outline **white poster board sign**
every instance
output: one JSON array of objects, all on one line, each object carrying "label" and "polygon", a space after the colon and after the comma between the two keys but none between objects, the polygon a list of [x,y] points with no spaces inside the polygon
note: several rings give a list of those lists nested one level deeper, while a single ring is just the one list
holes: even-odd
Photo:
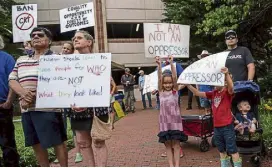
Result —
[{"label": "white poster board sign", "polygon": [[91,27],[95,25],[94,12],[94,7],[93,2],[89,2],[91,3],[87,3],[70,7],[69,8],[61,9],[59,12],[61,29],[61,33],[70,31],[75,30],[77,30],[88,27]]},{"label": "white poster board sign", "polygon": [[33,28],[37,27],[37,4],[26,4],[24,5],[16,5],[12,6],[12,15],[13,41],[14,43],[21,42],[29,41],[30,39],[30,34]]},{"label": "white poster board sign", "polygon": [[37,93],[36,104],[36,108],[68,108],[74,104],[78,107],[108,107],[110,104],[110,85],[111,63],[111,53],[97,53],[95,54],[77,54],[61,56],[62,55],[48,55],[40,57],[39,72]]},{"label": "white poster board sign", "polygon": [[186,25],[171,24],[165,23],[144,23],[144,34],[145,52],[145,56],[154,58],[156,56],[165,57],[169,57],[167,56],[172,55],[174,57],[184,58],[188,58],[189,56],[189,44],[190,30],[190,26]]},{"label": "white poster board sign", "polygon": [[179,75],[178,83],[185,84],[200,84],[207,85],[220,86],[224,86],[225,76],[222,72],[221,74],[221,68],[225,67],[226,60],[229,53],[230,52],[222,52],[220,53],[214,54],[197,61],[190,65],[184,70],[180,76]]},{"label": "white poster board sign", "polygon": [[[154,90],[158,90],[158,73],[159,72],[155,71],[154,72],[148,75],[145,75],[145,81],[144,83],[143,94],[154,91]],[[172,66],[168,65],[162,68],[162,72],[167,69],[170,70],[171,70],[171,67]],[[175,69],[176,67],[176,63],[174,63]]]}]

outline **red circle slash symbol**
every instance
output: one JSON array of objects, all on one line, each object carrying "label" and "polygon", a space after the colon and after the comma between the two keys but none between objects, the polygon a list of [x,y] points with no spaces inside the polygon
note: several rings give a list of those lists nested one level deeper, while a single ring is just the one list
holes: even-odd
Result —
[{"label": "red circle slash symbol", "polygon": [[21,13],[21,14],[17,16],[15,23],[17,28],[21,30],[29,30],[34,24],[34,18],[31,14],[27,13]]}]

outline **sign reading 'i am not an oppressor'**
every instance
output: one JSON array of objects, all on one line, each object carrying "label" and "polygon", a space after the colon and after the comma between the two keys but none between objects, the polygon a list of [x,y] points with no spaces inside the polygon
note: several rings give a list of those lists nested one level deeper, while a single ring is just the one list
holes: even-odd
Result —
[{"label": "sign reading 'i am not an oppressor'", "polygon": [[171,55],[174,57],[187,58],[189,57],[189,44],[190,30],[190,26],[186,25],[171,24],[163,23],[144,23],[144,31],[145,55],[146,57],[150,57],[154,58],[156,56],[165,57],[169,57],[167,56]]}]

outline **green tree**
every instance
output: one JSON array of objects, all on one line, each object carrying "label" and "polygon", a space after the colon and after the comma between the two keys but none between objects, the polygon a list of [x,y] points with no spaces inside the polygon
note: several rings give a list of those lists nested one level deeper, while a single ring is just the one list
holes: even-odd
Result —
[{"label": "green tree", "polygon": [[[192,0],[163,0],[166,10],[165,14],[166,18],[164,21],[181,24],[186,24],[191,26],[191,49],[197,49],[196,46],[203,49],[204,48],[210,49],[213,51],[221,51],[225,48],[224,39],[224,32],[230,29],[236,30],[239,36],[239,44],[248,47],[257,61],[258,71],[258,75],[261,76],[267,75],[267,72],[272,69],[271,67],[272,45],[272,20],[270,19],[272,15],[272,0]],[[258,64],[258,63],[262,62],[262,64]]]},{"label": "green tree", "polygon": [[12,5],[16,5],[19,4],[12,0],[1,0],[0,7],[0,31],[3,36],[11,36],[12,34]]},{"label": "green tree", "polygon": [[18,56],[22,54],[21,50],[14,50],[15,47],[16,49],[20,46],[17,44],[12,44],[12,5],[19,5],[19,3],[18,3],[13,0],[1,0],[0,7],[0,35],[2,35],[5,41],[6,45],[5,50],[11,54],[16,58]]}]

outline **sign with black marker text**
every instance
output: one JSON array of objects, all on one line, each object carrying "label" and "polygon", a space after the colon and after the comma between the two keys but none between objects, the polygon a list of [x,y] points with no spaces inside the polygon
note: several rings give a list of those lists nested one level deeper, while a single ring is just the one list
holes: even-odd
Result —
[{"label": "sign with black marker text", "polygon": [[225,79],[225,75],[221,72],[221,68],[225,67],[226,60],[229,53],[230,52],[222,52],[220,53],[214,54],[201,59],[188,66],[182,73],[179,77],[178,82],[178,83],[185,84],[200,84],[205,85],[220,86],[224,86]]},{"label": "sign with black marker text", "polygon": [[94,12],[94,7],[93,2],[89,2],[91,3],[87,3],[74,6],[68,8],[62,9],[59,12],[61,28],[61,33],[70,31],[75,30],[77,30],[88,27],[91,27],[95,25]]},{"label": "sign with black marker text", "polygon": [[[143,90],[143,94],[154,91],[154,90],[158,90],[158,72],[157,70],[152,73],[148,75],[145,75],[145,81]],[[165,70],[171,70],[171,66],[169,65],[166,66],[162,68],[162,73]],[[175,69],[176,67],[176,63],[174,63]]]},{"label": "sign with black marker text", "polygon": [[72,105],[76,105],[78,107],[108,107],[110,104],[110,86],[111,64],[111,53],[98,53],[96,54],[86,54],[60,55],[48,55],[40,57],[38,83],[36,99],[36,108],[68,108]]},{"label": "sign with black marker text", "polygon": [[27,4],[23,5],[16,5],[12,6],[12,16],[13,36],[13,41],[14,43],[21,42],[29,41],[30,39],[30,34],[33,28],[37,27],[37,4]]},{"label": "sign with black marker text", "polygon": [[190,30],[190,26],[186,25],[173,24],[165,23],[144,23],[144,34],[145,52],[145,56],[154,58],[156,56],[165,57],[169,57],[167,56],[172,55],[174,57],[185,58],[189,58],[189,44]]}]

